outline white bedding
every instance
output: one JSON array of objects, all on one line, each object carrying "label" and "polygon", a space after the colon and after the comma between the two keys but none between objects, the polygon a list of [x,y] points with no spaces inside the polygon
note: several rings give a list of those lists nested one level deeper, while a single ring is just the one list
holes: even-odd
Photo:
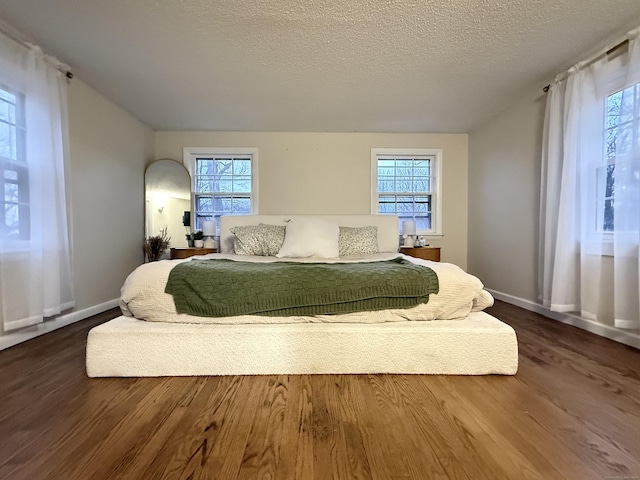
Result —
[{"label": "white bedding", "polygon": [[429,302],[410,309],[397,309],[334,315],[271,317],[253,315],[230,317],[198,317],[177,313],[172,296],[163,292],[171,269],[180,262],[192,260],[166,260],[144,264],[131,273],[122,287],[120,305],[124,315],[155,322],[217,324],[254,324],[265,323],[274,324],[309,323],[372,323],[456,319],[466,317],[472,312],[483,310],[493,304],[493,297],[484,289],[480,280],[452,264],[427,261],[395,253],[383,253],[359,258],[339,259],[254,257],[229,254],[214,254],[191,258],[223,258],[233,260],[259,262],[292,261],[333,263],[340,262],[356,262],[389,260],[399,256],[419,265],[430,266],[438,275],[440,292],[430,296]]}]

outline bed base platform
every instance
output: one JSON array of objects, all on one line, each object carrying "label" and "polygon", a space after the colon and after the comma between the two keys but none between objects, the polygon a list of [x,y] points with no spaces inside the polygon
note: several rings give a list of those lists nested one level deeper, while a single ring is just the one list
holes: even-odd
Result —
[{"label": "bed base platform", "polygon": [[273,325],[215,325],[148,322],[121,316],[89,331],[86,356],[87,374],[91,377],[130,377],[294,374],[364,374],[375,373],[473,375],[495,374],[514,375],[518,367],[518,348],[514,329],[484,312],[474,312],[464,319],[417,322],[396,322],[372,324],[317,323]]}]

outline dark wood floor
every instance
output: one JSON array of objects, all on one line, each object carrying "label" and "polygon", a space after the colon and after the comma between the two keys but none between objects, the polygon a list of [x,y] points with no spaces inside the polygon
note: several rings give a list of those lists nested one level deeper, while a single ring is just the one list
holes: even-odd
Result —
[{"label": "dark wood floor", "polygon": [[516,376],[459,377],[392,375],[145,378],[139,379],[87,379],[84,368],[85,339],[88,329],[113,316],[115,312],[92,318],[0,352],[0,478],[37,480],[44,479],[362,479],[640,479],[640,351],[616,343],[500,302],[489,312],[516,328],[520,349],[520,369]]}]

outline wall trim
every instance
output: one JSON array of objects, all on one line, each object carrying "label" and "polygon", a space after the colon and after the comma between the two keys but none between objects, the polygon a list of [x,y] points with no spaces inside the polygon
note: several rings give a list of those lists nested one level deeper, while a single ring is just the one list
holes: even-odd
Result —
[{"label": "wall trim", "polygon": [[0,351],[31,339],[58,329],[68,325],[101,313],[119,306],[119,297],[81,310],[74,311],[44,322],[18,331],[14,333],[12,332],[0,337]]},{"label": "wall trim", "polygon": [[587,319],[574,314],[570,314],[551,311],[542,305],[525,299],[490,289],[487,289],[496,299],[542,315],[548,318],[577,327],[595,334],[627,345],[635,348],[640,349],[640,335]]}]

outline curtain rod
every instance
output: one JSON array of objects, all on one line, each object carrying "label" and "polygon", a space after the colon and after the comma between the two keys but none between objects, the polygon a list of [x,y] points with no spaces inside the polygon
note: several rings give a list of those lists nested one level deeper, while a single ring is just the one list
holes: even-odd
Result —
[{"label": "curtain rod", "polygon": [[[629,38],[625,38],[625,39],[616,44],[612,47],[603,52],[598,53],[586,60],[579,63],[575,65],[580,65],[580,69],[590,65],[614,53],[620,49],[629,45]],[[547,84],[542,90],[546,93],[550,88],[550,84]],[[630,35],[628,33],[626,36]]]},{"label": "curtain rod", "polygon": [[39,49],[41,53],[53,63],[57,70],[64,74],[68,79],[72,79],[74,75],[69,66],[61,62],[56,58],[43,52],[39,46],[20,33],[3,20],[0,18],[0,33],[17,44],[30,49]]}]

